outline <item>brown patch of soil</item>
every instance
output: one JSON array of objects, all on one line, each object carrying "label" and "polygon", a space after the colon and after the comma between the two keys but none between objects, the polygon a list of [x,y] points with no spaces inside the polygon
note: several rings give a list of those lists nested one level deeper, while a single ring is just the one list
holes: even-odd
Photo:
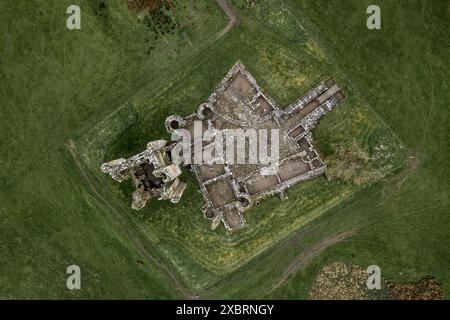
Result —
[{"label": "brown patch of soil", "polygon": [[401,284],[389,282],[388,285],[392,291],[393,295],[402,300],[443,300],[443,291],[441,286],[436,279],[432,278],[426,278],[417,282],[405,283]]}]

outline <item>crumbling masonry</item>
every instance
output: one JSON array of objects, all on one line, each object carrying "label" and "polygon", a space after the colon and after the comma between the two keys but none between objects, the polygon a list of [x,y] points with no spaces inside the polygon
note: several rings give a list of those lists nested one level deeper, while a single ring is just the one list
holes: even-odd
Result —
[{"label": "crumbling masonry", "polygon": [[167,145],[166,140],[158,140],[148,143],[146,150],[128,159],[122,158],[105,163],[101,167],[102,171],[110,174],[113,179],[121,182],[131,177],[136,188],[132,195],[133,199],[131,208],[137,210],[142,209],[150,198],[157,197],[161,200],[170,199],[172,203],[177,203],[180,199],[186,185],[185,183],[180,181],[178,177],[181,173],[180,167],[175,164],[171,164],[169,153],[172,147]]},{"label": "crumbling masonry", "polygon": [[[169,133],[181,128],[187,129],[194,138],[194,121],[202,121],[203,131],[215,129],[221,130],[245,128],[264,129],[279,129],[280,133],[279,149],[280,157],[277,170],[273,171],[263,165],[255,164],[191,164],[190,168],[196,178],[205,202],[202,209],[204,216],[212,221],[212,229],[222,221],[227,230],[236,230],[246,226],[243,212],[265,197],[277,194],[283,199],[287,198],[286,190],[296,184],[323,174],[326,168],[314,146],[311,131],[322,117],[336,106],[344,97],[340,89],[332,78],[322,82],[284,109],[280,109],[276,104],[259,86],[253,77],[238,60],[206,102],[200,105],[196,113],[183,117],[174,115],[167,118],[166,127]],[[137,189],[133,194],[132,209],[141,209],[149,198],[169,199],[174,203],[178,202],[186,185],[177,178],[181,172],[180,167],[172,163],[169,155],[171,148],[163,139],[148,143],[147,150],[127,160],[123,159],[115,160],[102,165],[102,171],[110,174],[115,180],[122,181],[131,176]]]}]

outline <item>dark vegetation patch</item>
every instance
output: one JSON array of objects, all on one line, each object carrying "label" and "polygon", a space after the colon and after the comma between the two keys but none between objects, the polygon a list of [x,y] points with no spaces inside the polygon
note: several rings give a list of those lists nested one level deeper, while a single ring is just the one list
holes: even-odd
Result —
[{"label": "dark vegetation patch", "polygon": [[189,38],[185,29],[179,21],[176,13],[177,5],[175,0],[125,0],[126,3],[129,9],[137,15],[137,21],[145,26],[148,31],[148,36],[146,40],[149,45],[147,52],[148,56],[155,49],[159,40],[163,40],[164,44],[170,47],[173,54],[175,54],[175,50],[171,46],[171,41],[179,41],[184,44],[191,44]]},{"label": "dark vegetation patch", "polygon": [[91,0],[93,1],[88,1],[88,3],[95,17],[104,30],[108,30],[110,26],[111,22],[109,9],[108,5],[105,1],[101,0]]},{"label": "dark vegetation patch", "polygon": [[139,13],[145,12],[146,14],[143,19],[143,22],[148,26],[154,29],[158,34],[163,35],[170,34],[172,35],[177,33],[180,29],[181,25],[177,20],[174,14],[173,10],[175,7],[175,1],[165,0],[126,0],[127,4],[130,9],[135,11]]}]

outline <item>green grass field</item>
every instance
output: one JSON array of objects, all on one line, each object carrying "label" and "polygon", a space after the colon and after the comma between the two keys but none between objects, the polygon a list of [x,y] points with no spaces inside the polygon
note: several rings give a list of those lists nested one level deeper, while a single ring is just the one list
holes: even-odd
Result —
[{"label": "green grass field", "polygon": [[[448,145],[449,65],[449,6],[447,1],[381,1],[382,30],[368,30],[365,26],[367,1],[339,1],[341,5],[324,1],[259,1],[255,7],[245,7],[246,1],[231,0],[239,22],[221,39],[215,37],[228,24],[226,15],[215,1],[177,0],[166,14],[170,22],[162,26],[150,17],[129,10],[123,1],[79,0],[82,13],[82,30],[68,31],[65,26],[69,1],[50,0],[43,2],[20,1],[0,4],[1,48],[0,62],[1,132],[0,182],[0,299],[21,298],[130,298],[171,299],[180,297],[305,299],[316,272],[325,264],[336,261],[352,262],[364,266],[379,264],[383,277],[402,282],[433,276],[442,284],[446,298],[450,298],[450,257],[447,247],[450,241]],[[322,155],[328,155],[333,142],[355,139],[377,156],[376,164],[387,174],[385,179],[363,189],[322,177],[290,189],[288,202],[272,197],[245,214],[250,227],[230,235],[220,228],[212,231],[200,211],[202,199],[188,170],[182,175],[190,184],[179,205],[154,200],[138,214],[130,209],[132,185],[116,183],[98,169],[103,161],[140,152],[151,139],[170,138],[164,128],[164,119],[171,114],[191,114],[208,96],[238,58],[244,63],[262,87],[283,107],[319,81],[333,75],[348,98],[322,121],[313,132]],[[66,266],[77,263],[82,269],[82,290],[70,291],[66,288]],[[338,234],[350,234],[340,242]],[[384,145],[382,153],[375,147]]]}]

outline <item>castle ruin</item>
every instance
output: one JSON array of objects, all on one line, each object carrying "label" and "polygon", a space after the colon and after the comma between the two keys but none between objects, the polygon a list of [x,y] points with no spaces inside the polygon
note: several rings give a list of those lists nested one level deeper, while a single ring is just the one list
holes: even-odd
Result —
[{"label": "castle ruin", "polygon": [[[332,79],[321,82],[284,109],[280,109],[276,104],[259,86],[254,78],[246,69],[242,63],[238,61],[207,100],[199,106],[197,112],[187,116],[172,115],[167,118],[165,123],[168,133],[175,133],[180,129],[188,130],[194,137],[194,121],[201,121],[203,131],[215,129],[219,130],[252,128],[257,129],[278,129],[280,133],[279,140],[279,149],[280,157],[276,170],[261,164],[236,164],[219,162],[215,163],[189,164],[190,168],[196,179],[204,200],[202,210],[205,217],[211,220],[213,229],[222,222],[227,230],[237,230],[245,226],[244,212],[264,198],[273,195],[279,195],[281,199],[287,199],[286,190],[296,184],[324,174],[326,168],[315,146],[311,131],[322,117],[333,109],[344,97],[336,82]],[[115,180],[122,181],[131,176],[136,187],[133,197],[132,209],[141,209],[150,198],[169,199],[174,203],[178,202],[186,186],[178,177],[181,173],[180,164],[172,163],[169,154],[173,145],[168,145],[163,139],[148,143],[147,150],[127,160],[119,159],[103,164],[102,171],[110,174]]]}]

